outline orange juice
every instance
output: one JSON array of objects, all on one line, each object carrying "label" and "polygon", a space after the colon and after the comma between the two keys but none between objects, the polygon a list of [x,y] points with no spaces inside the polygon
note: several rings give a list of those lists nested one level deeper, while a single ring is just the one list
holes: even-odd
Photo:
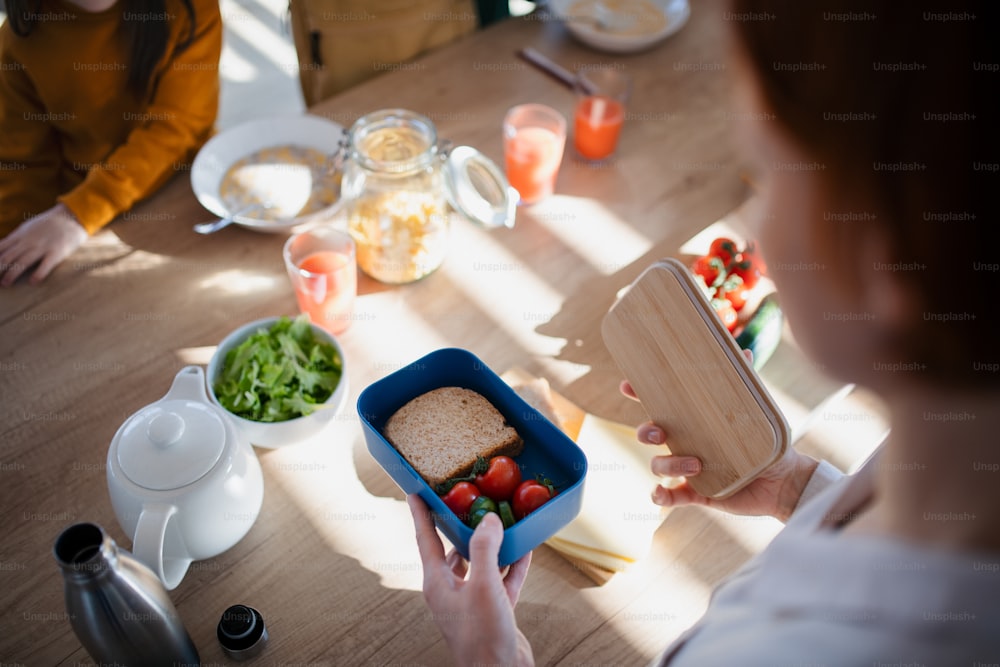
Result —
[{"label": "orange juice", "polygon": [[562,157],[564,141],[556,132],[544,127],[519,127],[514,134],[505,138],[505,157],[508,182],[519,192],[522,203],[533,203],[552,193]]},{"label": "orange juice", "polygon": [[585,97],[578,102],[575,113],[574,134],[574,145],[579,154],[585,158],[595,160],[607,158],[614,152],[624,119],[624,107],[621,102],[609,97],[599,95]]},{"label": "orange juice", "polygon": [[299,272],[298,279],[293,281],[300,309],[309,315],[311,321],[334,334],[341,333],[349,326],[351,313],[356,292],[356,270],[351,255],[334,251],[324,250],[312,253],[304,257],[297,265]]}]

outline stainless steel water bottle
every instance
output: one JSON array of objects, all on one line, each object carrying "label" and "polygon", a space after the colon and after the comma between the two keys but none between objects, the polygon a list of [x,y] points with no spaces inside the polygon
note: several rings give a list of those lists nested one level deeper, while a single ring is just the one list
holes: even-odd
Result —
[{"label": "stainless steel water bottle", "polygon": [[79,523],[65,528],[55,543],[54,554],[64,577],[66,607],[73,629],[85,649],[97,663],[127,665],[131,667],[183,667],[200,665],[198,653],[158,577],[147,567],[123,550],[96,524]]}]

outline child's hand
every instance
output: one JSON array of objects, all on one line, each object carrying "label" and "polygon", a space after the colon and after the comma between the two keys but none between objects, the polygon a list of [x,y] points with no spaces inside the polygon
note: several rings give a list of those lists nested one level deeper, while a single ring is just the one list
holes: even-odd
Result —
[{"label": "child's hand", "polygon": [[72,214],[62,203],[57,205],[33,217],[23,223],[6,237],[0,240],[0,287],[9,287],[25,272],[34,267],[29,279],[30,283],[37,284],[44,280],[53,269],[80,246],[89,235]]}]

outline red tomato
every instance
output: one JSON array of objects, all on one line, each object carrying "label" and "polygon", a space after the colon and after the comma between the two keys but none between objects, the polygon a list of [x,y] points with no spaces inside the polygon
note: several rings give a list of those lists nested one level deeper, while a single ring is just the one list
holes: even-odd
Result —
[{"label": "red tomato", "polygon": [[443,502],[458,516],[464,520],[466,519],[473,501],[481,495],[480,489],[475,484],[468,482],[457,482],[442,498]]},{"label": "red tomato", "polygon": [[497,456],[490,459],[488,468],[485,473],[476,475],[475,482],[481,493],[496,501],[510,500],[521,481],[522,477],[520,469],[516,463],[508,456]]},{"label": "red tomato", "polygon": [[762,274],[762,264],[758,259],[751,255],[742,255],[740,261],[732,267],[732,274],[740,277],[743,281],[743,286],[747,289],[752,289],[758,282]]},{"label": "red tomato", "polygon": [[722,261],[724,266],[728,267],[738,255],[739,251],[736,242],[731,239],[724,237],[719,237],[712,242],[707,256],[719,257]]},{"label": "red tomato", "polygon": [[716,283],[722,274],[724,278],[725,266],[723,262],[720,258],[712,256],[704,256],[697,259],[692,266],[692,272],[696,275],[700,275],[704,279],[707,286],[711,288],[716,286]]},{"label": "red tomato", "polygon": [[733,332],[737,326],[738,318],[736,311],[731,302],[725,299],[713,299],[712,304],[718,316],[729,331]]},{"label": "red tomato", "polygon": [[552,498],[552,493],[549,487],[535,480],[525,480],[518,486],[513,495],[511,503],[514,515],[518,520],[522,519]]},{"label": "red tomato", "polygon": [[742,281],[734,275],[729,277],[717,290],[717,297],[730,302],[735,311],[739,312],[743,309],[746,303],[746,296],[747,290]]},{"label": "red tomato", "polygon": [[747,289],[752,289],[757,283],[760,277],[767,275],[766,268],[763,260],[757,252],[755,246],[751,243],[743,252],[739,257],[739,261],[732,267],[731,272],[734,275],[738,275],[743,279],[744,285]]}]

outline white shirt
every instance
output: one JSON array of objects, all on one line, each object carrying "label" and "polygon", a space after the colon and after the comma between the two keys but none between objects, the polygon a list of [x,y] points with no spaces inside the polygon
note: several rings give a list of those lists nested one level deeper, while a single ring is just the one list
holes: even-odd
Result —
[{"label": "white shirt", "polygon": [[[1000,557],[997,553],[976,555],[940,551],[888,538],[843,533],[829,525],[836,507],[858,507],[843,502],[871,493],[871,482],[864,469],[855,477],[840,478],[831,465],[823,463],[811,481],[798,510],[771,544],[716,590],[704,616],[662,655],[659,664],[675,667],[713,667],[717,665],[784,667],[854,666],[873,667],[984,667],[1000,664]],[[941,515],[926,520],[975,520],[968,516]]]}]

